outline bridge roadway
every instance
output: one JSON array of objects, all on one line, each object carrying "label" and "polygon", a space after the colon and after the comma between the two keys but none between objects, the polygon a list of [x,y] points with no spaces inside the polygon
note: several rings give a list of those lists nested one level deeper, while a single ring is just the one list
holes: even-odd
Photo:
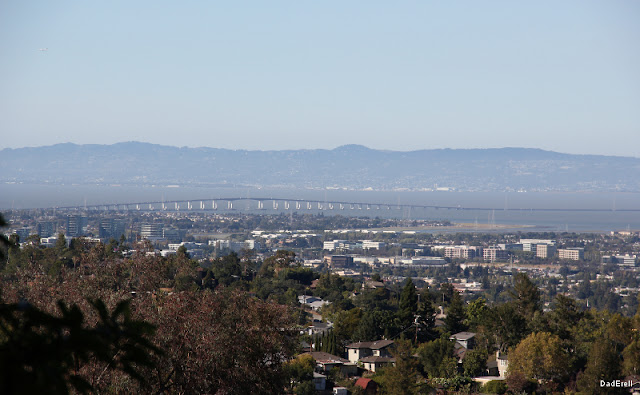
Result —
[{"label": "bridge roadway", "polygon": [[[216,198],[142,202],[130,203],[117,203],[54,207],[54,209],[73,211],[82,210],[105,211],[135,210],[144,211],[204,211],[217,210],[221,211],[238,210],[240,201],[248,204],[240,209],[248,210],[300,211],[319,210],[390,210],[419,209],[485,211],[515,211],[538,212],[640,212],[640,208],[636,209],[570,208],[518,208],[496,207],[476,207],[433,205],[360,202],[334,201],[306,199],[294,199],[267,197],[230,197],[226,198]],[[253,203],[253,208],[249,205]]]}]

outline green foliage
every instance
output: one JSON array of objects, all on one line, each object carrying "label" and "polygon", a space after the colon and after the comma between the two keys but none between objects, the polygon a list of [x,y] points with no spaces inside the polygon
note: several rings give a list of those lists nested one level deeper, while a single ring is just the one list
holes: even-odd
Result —
[{"label": "green foliage", "polygon": [[414,315],[417,309],[418,296],[417,295],[415,286],[410,278],[408,278],[405,283],[405,285],[400,296],[399,308],[398,313],[398,318],[400,321],[400,326],[404,328],[405,327],[413,323],[414,319]]},{"label": "green foliage", "polygon": [[326,352],[333,355],[342,355],[342,346],[338,342],[338,340],[333,330],[328,330],[320,334],[314,336],[315,351],[319,351]]},{"label": "green foliage", "polygon": [[626,347],[622,352],[623,358],[623,374],[626,376],[632,375],[635,376],[640,376],[640,336],[637,334],[635,334],[633,339]]},{"label": "green foliage", "polygon": [[509,355],[509,359],[508,374],[516,372],[524,375],[525,377],[545,382],[550,381],[559,381],[565,378],[568,374],[568,356],[559,337],[550,333],[544,332],[533,333],[523,340]]},{"label": "green foliage", "polygon": [[517,312],[515,306],[511,303],[504,303],[494,306],[488,310],[485,329],[487,336],[492,338],[493,342],[500,351],[505,351],[510,348],[516,346],[528,333],[526,320]]},{"label": "green foliage", "polygon": [[486,304],[486,299],[480,297],[468,303],[465,309],[466,325],[472,330],[474,330],[483,324],[484,319],[486,314],[487,314],[488,308]]},{"label": "green foliage", "polygon": [[139,371],[139,367],[152,366],[151,354],[160,355],[160,350],[151,343],[150,339],[154,333],[154,327],[146,322],[131,319],[130,301],[121,301],[110,314],[102,300],[96,300],[90,302],[99,318],[97,324],[91,328],[86,325],[84,314],[77,305],[67,306],[62,300],[58,304],[60,315],[56,316],[42,311],[26,302],[0,305],[0,388],[2,393],[43,393],[66,394],[73,390],[82,393],[90,392],[93,387],[79,372],[83,365],[87,365],[96,360],[105,364],[104,370],[118,370],[143,383],[145,378]]},{"label": "green foliage", "polygon": [[483,373],[486,369],[487,365],[486,365],[488,354],[485,349],[475,349],[467,351],[467,352],[463,361],[463,367],[464,375],[470,377],[474,377]]},{"label": "green foliage", "polygon": [[505,394],[507,390],[507,384],[502,380],[492,380],[485,383],[482,387],[482,391],[483,393],[494,394]]},{"label": "green foliage", "polygon": [[289,378],[290,385],[289,386],[289,390],[293,390],[297,394],[303,394],[308,393],[309,382],[313,392],[313,374],[315,366],[315,361],[311,355],[307,354],[303,354],[292,360],[287,362],[282,366],[285,373],[285,376]]},{"label": "green foliage", "polygon": [[357,341],[371,341],[378,340],[383,337],[390,337],[398,332],[394,313],[390,311],[380,310],[372,310],[364,312],[356,330],[354,331],[352,340]]},{"label": "green foliage", "polygon": [[598,338],[592,345],[589,354],[586,368],[578,380],[578,386],[580,390],[586,393],[617,393],[621,391],[616,388],[600,388],[600,380],[610,381],[620,377],[621,369],[621,362],[619,354],[616,350],[615,343],[606,338]]},{"label": "green foliage", "polygon": [[463,301],[460,293],[454,290],[450,305],[447,311],[447,315],[445,319],[445,328],[449,333],[454,334],[466,330],[467,328],[464,322],[466,318],[465,314]]},{"label": "green foliage", "polygon": [[395,350],[393,354],[396,361],[394,366],[386,367],[383,371],[384,380],[382,380],[381,393],[392,395],[417,394],[419,388],[417,382],[417,363],[413,356],[413,352],[410,341],[402,339],[395,340]]},{"label": "green foliage", "polygon": [[572,330],[580,321],[584,316],[584,312],[578,307],[577,302],[573,299],[560,294],[556,296],[553,309],[549,316],[550,330],[564,340],[572,340]]},{"label": "green foliage", "polygon": [[527,319],[531,319],[536,311],[541,311],[541,305],[540,292],[537,287],[529,278],[525,273],[517,273],[514,279],[514,288],[510,295],[513,297],[516,309],[518,313]]},{"label": "green foliage", "polygon": [[436,339],[435,324],[435,317],[436,311],[428,295],[423,302],[420,303],[417,314],[417,341],[420,343],[430,340]]},{"label": "green foliage", "polygon": [[457,362],[453,355],[454,347],[454,343],[444,336],[435,340],[421,344],[418,348],[417,352],[422,371],[429,377],[450,377],[455,375],[457,370]]}]

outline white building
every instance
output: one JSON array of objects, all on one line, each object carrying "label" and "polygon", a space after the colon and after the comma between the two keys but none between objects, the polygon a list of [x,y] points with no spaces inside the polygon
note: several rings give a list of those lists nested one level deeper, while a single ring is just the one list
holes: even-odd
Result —
[{"label": "white building", "polygon": [[536,248],[535,251],[536,253],[536,257],[543,258],[549,258],[555,255],[556,251],[556,249],[555,245],[549,244],[536,244]]},{"label": "white building", "polygon": [[536,245],[541,244],[545,244],[555,246],[556,242],[555,240],[547,239],[520,239],[520,243],[521,243],[523,247],[523,251],[534,252],[536,252]]},{"label": "white building", "polygon": [[362,248],[365,249],[373,249],[378,250],[383,248],[387,246],[385,242],[381,242],[368,240],[363,240],[362,243]]},{"label": "white building", "polygon": [[442,266],[446,265],[445,259],[441,257],[415,257],[407,259],[396,259],[396,266],[416,267],[437,266]]},{"label": "white building", "polygon": [[501,260],[507,260],[509,256],[508,251],[501,249],[497,247],[489,247],[483,249],[483,259],[487,262],[495,262]]},{"label": "white building", "polygon": [[462,245],[456,246],[448,246],[444,247],[444,256],[448,258],[471,259],[482,255],[482,247]]},{"label": "white building", "polygon": [[568,248],[564,249],[558,249],[558,251],[559,259],[576,260],[583,260],[584,258],[584,248]]}]

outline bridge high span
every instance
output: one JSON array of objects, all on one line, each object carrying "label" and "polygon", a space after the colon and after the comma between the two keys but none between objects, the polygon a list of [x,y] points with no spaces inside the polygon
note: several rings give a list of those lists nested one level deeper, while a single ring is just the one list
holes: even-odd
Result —
[{"label": "bridge high span", "polygon": [[453,205],[418,204],[410,203],[366,202],[303,199],[295,199],[272,197],[222,197],[218,198],[171,200],[118,203],[105,203],[76,206],[60,206],[51,208],[61,211],[209,211],[245,211],[286,212],[298,211],[305,212],[332,211],[337,213],[342,212],[352,212],[390,210],[419,210],[456,210],[479,211],[519,211],[534,212],[538,211],[555,212],[640,212],[640,208],[636,209],[572,208],[552,208],[476,207]]}]

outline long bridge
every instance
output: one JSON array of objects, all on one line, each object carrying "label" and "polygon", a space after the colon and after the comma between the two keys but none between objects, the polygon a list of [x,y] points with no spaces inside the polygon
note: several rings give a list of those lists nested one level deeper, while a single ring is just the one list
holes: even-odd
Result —
[{"label": "long bridge", "polygon": [[387,210],[455,210],[478,211],[511,211],[534,212],[640,212],[640,208],[635,209],[597,208],[525,208],[501,207],[472,207],[457,205],[441,205],[371,202],[358,202],[304,199],[294,199],[274,197],[228,197],[224,198],[214,198],[152,201],[128,203],[105,203],[76,206],[67,206],[51,207],[56,210],[67,211],[211,211],[261,210],[279,212],[294,211],[352,211],[367,210],[372,211]]}]

